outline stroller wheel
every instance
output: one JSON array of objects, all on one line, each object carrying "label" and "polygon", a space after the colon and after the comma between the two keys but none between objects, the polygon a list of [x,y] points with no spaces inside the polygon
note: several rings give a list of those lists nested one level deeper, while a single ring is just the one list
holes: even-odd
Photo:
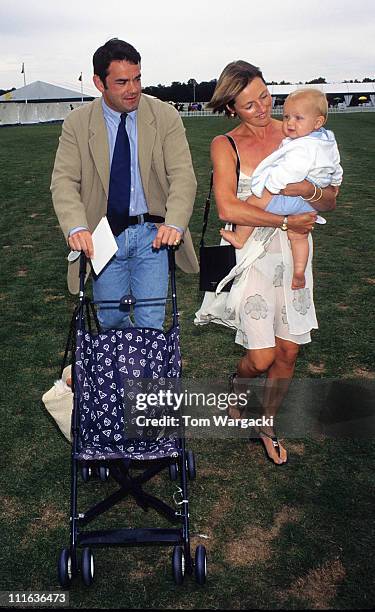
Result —
[{"label": "stroller wheel", "polygon": [[178,474],[178,467],[177,463],[171,463],[169,466],[169,474],[170,480],[175,481],[177,480]]},{"label": "stroller wheel", "polygon": [[190,480],[194,480],[196,477],[196,468],[195,457],[193,451],[189,450],[186,454],[186,465],[188,473],[188,475]]},{"label": "stroller wheel", "polygon": [[203,545],[198,545],[196,549],[195,556],[195,576],[196,582],[200,585],[205,584],[207,575],[207,561],[206,550]]},{"label": "stroller wheel", "polygon": [[72,560],[69,548],[64,548],[61,552],[59,557],[58,564],[58,580],[61,587],[65,588],[69,588],[72,580],[73,575],[72,568]]},{"label": "stroller wheel", "polygon": [[81,563],[81,567],[82,577],[83,581],[86,586],[90,586],[94,579],[94,557],[90,548],[85,547],[82,552]]},{"label": "stroller wheel", "polygon": [[81,468],[81,475],[82,479],[84,482],[88,482],[90,479],[92,475],[92,469],[86,465],[82,465]]},{"label": "stroller wheel", "polygon": [[175,584],[180,585],[183,583],[185,572],[185,560],[182,546],[175,546],[173,550],[172,561],[172,571],[173,577]]},{"label": "stroller wheel", "polygon": [[100,480],[104,482],[108,480],[110,472],[109,468],[101,465],[98,469],[99,476]]}]

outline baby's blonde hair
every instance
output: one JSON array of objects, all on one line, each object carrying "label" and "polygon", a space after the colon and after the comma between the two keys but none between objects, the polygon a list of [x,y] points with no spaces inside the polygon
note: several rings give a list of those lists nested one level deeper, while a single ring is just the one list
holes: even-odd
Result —
[{"label": "baby's blonde hair", "polygon": [[295,99],[301,97],[308,99],[314,106],[318,114],[324,116],[325,119],[327,119],[328,113],[328,102],[325,94],[320,90],[316,88],[302,88],[294,91],[289,94],[285,101]]}]

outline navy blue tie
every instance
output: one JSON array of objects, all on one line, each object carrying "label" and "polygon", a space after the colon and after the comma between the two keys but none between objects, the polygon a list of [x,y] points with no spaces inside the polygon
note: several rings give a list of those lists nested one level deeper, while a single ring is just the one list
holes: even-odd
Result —
[{"label": "navy blue tie", "polygon": [[119,125],[113,155],[110,174],[109,191],[107,213],[107,218],[112,231],[115,236],[119,235],[128,225],[130,197],[131,176],[130,165],[130,145],[128,135],[126,129],[126,121],[127,113],[122,113]]}]

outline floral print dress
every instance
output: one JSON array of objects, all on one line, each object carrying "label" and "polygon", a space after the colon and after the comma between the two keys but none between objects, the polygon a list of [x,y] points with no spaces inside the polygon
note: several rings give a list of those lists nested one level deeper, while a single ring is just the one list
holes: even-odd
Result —
[{"label": "floral print dress", "polygon": [[[261,349],[275,346],[275,336],[299,344],[311,342],[310,331],[318,327],[313,300],[312,254],[313,248],[311,235],[309,235],[309,258],[305,275],[307,281],[304,289],[292,290],[293,259],[287,233],[275,228],[260,227],[255,229],[242,249],[236,251],[237,264],[226,278],[222,280],[215,293],[206,293],[202,304],[196,315],[194,323],[200,325],[212,322],[236,329],[236,342],[248,349]],[[240,172],[237,197],[245,201],[251,194],[251,178]],[[233,284],[230,292],[221,292],[222,287],[233,278]]]}]

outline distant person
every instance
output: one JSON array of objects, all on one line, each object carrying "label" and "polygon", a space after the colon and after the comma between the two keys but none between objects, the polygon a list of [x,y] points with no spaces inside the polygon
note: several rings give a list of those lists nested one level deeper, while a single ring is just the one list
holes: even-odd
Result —
[{"label": "distant person", "polygon": [[[316,211],[309,203],[309,199],[276,195],[290,183],[296,183],[306,179],[316,186],[312,199],[319,200],[322,193],[321,189],[329,185],[339,186],[342,181],[342,171],[339,152],[333,132],[327,130],[322,127],[327,120],[328,112],[328,104],[325,94],[317,89],[300,89],[291,93],[285,101],[283,116],[283,133],[285,137],[279,148],[260,163],[253,173],[251,187],[253,194],[260,198],[259,207],[272,213],[285,215]],[[305,271],[309,255],[308,237],[289,230],[287,235],[290,240],[293,257],[293,268],[292,289],[296,290],[305,287]],[[235,231],[221,230],[222,237],[240,250],[254,230],[248,226],[236,225]],[[317,223],[326,221],[318,216]]]},{"label": "distant person", "polygon": [[[176,261],[185,272],[196,272],[198,267],[190,235],[187,227],[192,212],[196,190],[196,183],[189,149],[181,119],[174,108],[165,103],[141,93],[141,81],[140,54],[133,46],[121,40],[112,39],[97,49],[93,57],[94,84],[101,93],[101,97],[69,114],[63,125],[52,176],[51,188],[54,207],[61,227],[71,249],[84,252],[89,259],[94,256],[92,234],[102,217],[106,215],[119,250],[99,275],[93,277],[93,295],[95,301],[110,300],[118,301],[126,294],[132,293],[137,299],[166,297],[168,286],[168,266],[167,245],[179,245],[184,240],[176,255]],[[134,326],[162,329],[165,313],[165,300],[135,307]],[[125,328],[131,324],[128,310],[119,306],[99,309],[99,319],[102,329]],[[73,293],[78,292],[78,261],[68,267],[68,286]]]}]

